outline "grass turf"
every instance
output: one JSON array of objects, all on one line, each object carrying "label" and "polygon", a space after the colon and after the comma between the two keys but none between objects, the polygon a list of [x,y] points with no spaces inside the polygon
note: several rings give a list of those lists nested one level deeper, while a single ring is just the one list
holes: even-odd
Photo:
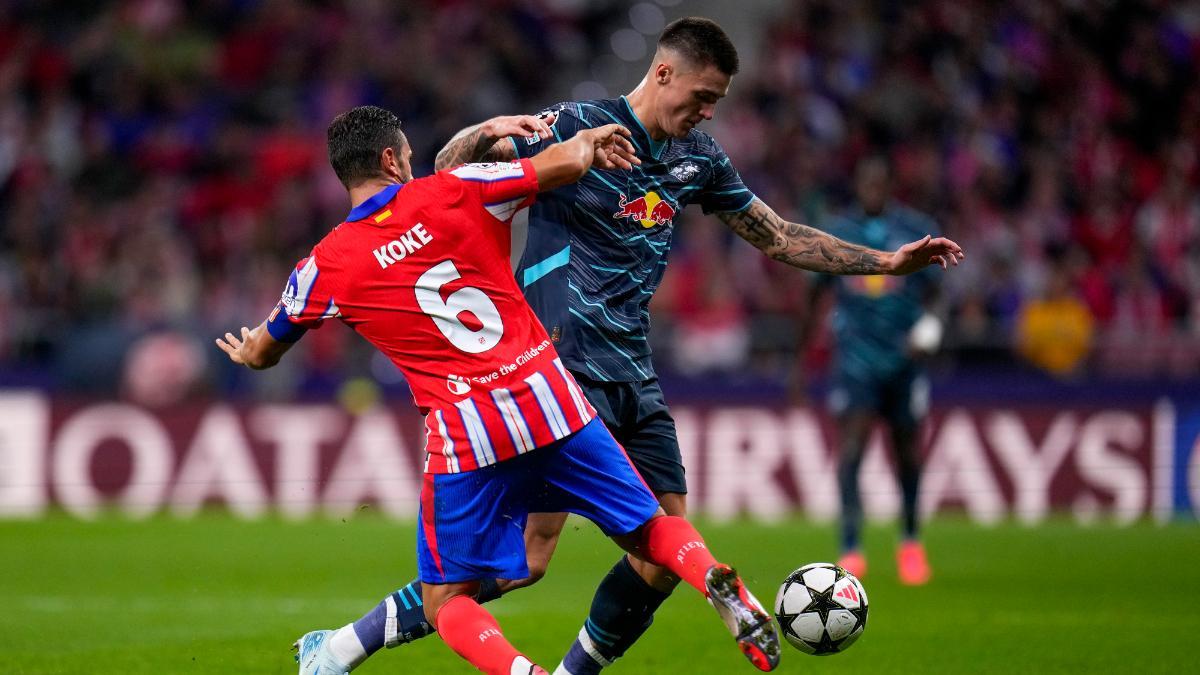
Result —
[{"label": "grass turf", "polygon": [[[0,522],[0,652],[5,673],[293,673],[290,642],[308,629],[338,626],[356,618],[414,575],[413,527],[366,515],[349,521],[245,522],[213,514],[185,521],[162,518],[137,523],[114,518],[85,523],[58,516],[35,522]],[[1200,633],[1200,537],[1194,526],[1080,527],[1060,521],[1033,528],[1009,525],[985,529],[952,519],[929,524],[926,537],[936,575],[931,585],[918,589],[899,587],[894,576],[891,530],[868,530],[870,620],[866,634],[848,653],[813,658],[786,647],[780,673],[1189,672],[1196,663],[1190,640]],[[597,582],[616,559],[616,549],[585,522],[571,520],[546,581],[490,604],[512,642],[551,670],[577,632]],[[681,588],[659,613],[652,628],[611,673],[753,673],[711,611],[690,588]],[[783,576],[803,563],[833,558],[833,529],[792,521],[784,524],[700,524],[717,556],[737,565],[754,591],[769,602]],[[473,672],[435,637],[377,655],[355,673],[464,673]]]}]

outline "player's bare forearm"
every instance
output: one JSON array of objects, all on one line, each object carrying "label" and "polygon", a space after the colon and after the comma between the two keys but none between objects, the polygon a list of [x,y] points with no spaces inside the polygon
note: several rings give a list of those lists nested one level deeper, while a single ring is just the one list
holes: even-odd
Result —
[{"label": "player's bare forearm", "polygon": [[503,143],[489,132],[488,121],[461,130],[438,153],[435,160],[435,170],[440,170],[466,163],[492,161],[509,161],[516,158],[515,150],[510,143]]},{"label": "player's bare forearm", "polygon": [[802,269],[833,274],[884,274],[892,272],[891,253],[868,248],[849,243],[806,225],[786,221],[760,199],[755,199],[749,208],[739,212],[723,212],[718,215],[735,233],[774,259]]},{"label": "player's bare forearm", "polygon": [[524,115],[494,117],[482,123],[465,129],[456,134],[438,154],[435,160],[435,168],[439,170],[465,163],[510,161],[517,158],[516,150],[511,143],[501,142],[509,137],[549,139],[553,134],[550,126],[556,118],[554,114],[543,114],[538,116]]}]

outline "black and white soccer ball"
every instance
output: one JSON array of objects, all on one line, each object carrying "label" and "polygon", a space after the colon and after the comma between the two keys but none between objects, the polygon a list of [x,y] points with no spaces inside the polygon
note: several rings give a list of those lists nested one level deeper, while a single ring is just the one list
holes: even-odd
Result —
[{"label": "black and white soccer ball", "polygon": [[775,614],[787,642],[807,654],[828,655],[844,651],[860,637],[866,628],[868,605],[865,589],[857,578],[839,566],[828,563],[812,563],[799,568],[788,576],[779,589],[774,606]]}]

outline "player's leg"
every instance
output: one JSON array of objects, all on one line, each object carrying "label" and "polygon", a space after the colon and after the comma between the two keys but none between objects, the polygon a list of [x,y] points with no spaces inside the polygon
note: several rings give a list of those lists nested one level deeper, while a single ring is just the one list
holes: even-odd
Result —
[{"label": "player's leg", "polygon": [[928,412],[928,381],[924,375],[912,373],[898,379],[893,386],[893,394],[887,408],[885,417],[890,431],[890,437],[897,464],[897,476],[902,496],[901,542],[897,552],[897,570],[901,582],[910,585],[920,585],[929,582],[931,571],[925,550],[919,539],[919,516],[918,505],[919,483],[921,469],[919,447],[921,425]]},{"label": "player's leg", "polygon": [[[629,459],[604,427],[594,423],[580,432],[561,448],[545,472],[548,498],[562,509],[583,515],[594,522],[620,545],[641,559],[667,569],[675,577],[693,586],[710,599],[748,657],[762,670],[770,670],[777,664],[779,653],[777,636],[769,615],[759,602],[750,594],[732,569],[717,562],[701,536],[685,518],[666,514]],[[557,672],[569,673],[594,672],[611,662],[600,649],[604,647],[593,638],[595,627],[586,624],[575,644],[584,650],[586,658],[579,661],[564,659]]]},{"label": "player's leg", "polygon": [[778,636],[770,614],[759,600],[755,598],[732,567],[716,560],[702,537],[685,518],[664,515],[654,517],[638,531],[622,537],[613,537],[617,542],[641,558],[669,569],[676,576],[701,592],[716,610],[745,656],[760,670],[771,671],[777,667],[781,656]]},{"label": "player's leg", "polygon": [[[423,588],[419,579],[415,579],[401,589],[391,594],[358,620],[334,632],[331,643],[334,652],[342,662],[354,667],[384,647],[391,648],[422,638],[434,632],[432,625],[427,621],[423,604]],[[525,530],[525,537],[529,575],[520,579],[483,579],[473,597],[479,603],[486,603],[514,590],[532,585],[543,578],[554,551],[567,514],[563,513],[530,514]]]},{"label": "player's leg", "polygon": [[567,513],[530,513],[524,531],[527,563],[530,575],[522,579],[508,580],[496,580],[496,595],[504,594],[517,589],[527,587],[541,580],[545,575],[567,517]]},{"label": "player's leg", "polygon": [[858,409],[849,411],[837,417],[839,436],[838,482],[841,506],[840,523],[840,538],[841,556],[838,563],[856,576],[863,576],[866,571],[866,560],[861,547],[861,535],[863,515],[859,485],[859,474],[865,448],[874,419],[873,411]]},{"label": "player's leg", "polygon": [[917,502],[920,473],[920,462],[918,454],[918,427],[914,424],[893,424],[888,425],[890,429],[890,438],[896,459],[898,480],[902,496],[901,536],[906,540],[916,540],[918,536],[918,519]]},{"label": "player's leg", "polygon": [[861,535],[863,516],[859,486],[859,474],[864,452],[874,421],[875,412],[878,407],[878,393],[872,384],[839,372],[829,395],[829,409],[837,423],[838,465],[838,482],[841,506],[839,543],[841,551],[838,564],[856,576],[864,576],[867,570],[867,562],[861,547]]},{"label": "player's leg", "polygon": [[[576,380],[611,433],[624,447],[645,481],[662,499],[662,505],[668,514],[682,516],[686,513],[686,483],[674,425],[657,382],[641,383],[618,383],[598,382],[576,373]],[[623,556],[602,579],[595,592],[587,619],[556,672],[584,675],[594,673],[623,655],[651,626],[655,612],[670,594],[679,579],[667,569],[630,556]]]},{"label": "player's leg", "polygon": [[[385,646],[391,648],[434,632],[424,615],[421,583],[414,581],[384,598],[380,603],[358,620],[333,631],[313,631],[296,642],[297,660],[301,662],[301,675],[323,668],[320,672],[348,672]],[[316,642],[317,636],[321,636],[321,642]]]},{"label": "player's leg", "polygon": [[[663,599],[671,593],[680,580],[678,576],[672,573],[669,569],[644,560],[634,555],[627,556],[630,566],[645,583],[664,594]],[[687,513],[687,494],[672,492],[656,492],[655,496],[667,516],[686,517]]]},{"label": "player's leg", "polygon": [[[656,611],[669,596],[680,579],[667,568],[654,564],[635,555],[625,555],[613,566],[601,581],[594,595],[587,619],[556,672],[577,675],[596,673],[620,657],[649,629]],[[686,511],[686,496],[674,492],[657,495],[660,504],[667,515],[682,516]]]},{"label": "player's leg", "polygon": [[493,618],[473,597],[478,593],[478,579],[526,578],[529,574],[525,559],[523,527],[528,514],[526,499],[540,485],[538,457],[542,450],[462,474],[426,475],[422,485],[418,539],[418,566],[422,586],[426,619],[449,647],[484,673],[509,674],[545,673],[510,644]]},{"label": "player's leg", "polygon": [[494,617],[473,599],[478,591],[478,582],[444,584],[424,583],[423,587],[427,621],[432,625],[450,648],[481,671],[490,675],[534,675],[547,673],[518,650],[506,639]]}]

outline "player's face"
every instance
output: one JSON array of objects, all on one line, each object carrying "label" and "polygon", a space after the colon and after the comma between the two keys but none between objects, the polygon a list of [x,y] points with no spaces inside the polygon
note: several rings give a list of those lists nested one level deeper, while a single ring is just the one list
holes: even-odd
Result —
[{"label": "player's face", "polygon": [[701,68],[684,64],[676,68],[660,92],[660,126],[669,136],[684,137],[693,128],[702,122],[712,119],[717,102],[727,94],[732,78],[710,64]]},{"label": "player's face", "polygon": [[858,198],[865,212],[870,213],[878,213],[882,211],[886,204],[889,194],[889,180],[886,166],[872,161],[868,161],[858,168],[856,179],[856,189]]}]

